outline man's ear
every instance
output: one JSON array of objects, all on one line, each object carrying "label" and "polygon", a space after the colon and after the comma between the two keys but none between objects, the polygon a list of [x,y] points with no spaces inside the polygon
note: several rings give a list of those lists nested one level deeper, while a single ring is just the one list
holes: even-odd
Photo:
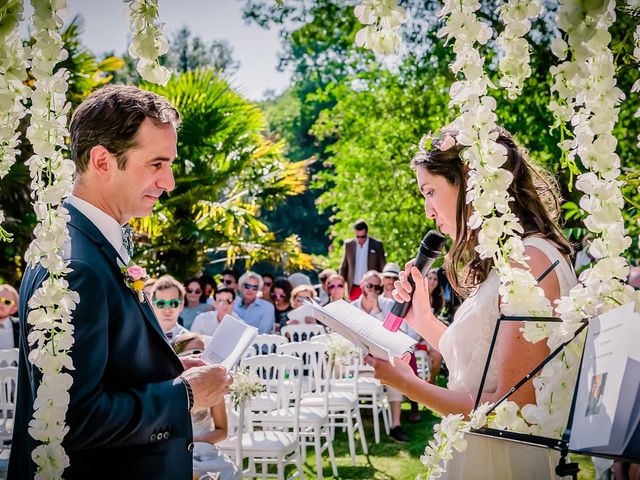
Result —
[{"label": "man's ear", "polygon": [[88,171],[92,171],[100,177],[107,180],[113,173],[116,168],[117,170],[117,158],[102,145],[96,145],[89,151]]}]

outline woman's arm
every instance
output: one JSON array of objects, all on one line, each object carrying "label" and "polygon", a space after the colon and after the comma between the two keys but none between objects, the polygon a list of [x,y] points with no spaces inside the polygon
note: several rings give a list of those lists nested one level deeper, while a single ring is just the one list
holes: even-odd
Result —
[{"label": "woman's arm", "polygon": [[227,438],[228,432],[228,424],[225,403],[220,401],[218,404],[210,408],[210,413],[213,420],[214,429],[201,436],[194,437],[193,442],[205,442],[213,444],[217,443]]},{"label": "woman's arm", "polygon": [[[477,392],[458,392],[435,386],[418,378],[407,364],[399,360],[395,362],[395,367],[388,362],[368,356],[365,361],[376,369],[375,377],[385,384],[403,393],[413,400],[421,403],[441,414],[461,413],[467,416],[473,407]],[[500,398],[548,355],[549,351],[546,342],[531,343],[525,340],[520,331],[521,323],[505,322],[501,326],[492,360],[493,364],[497,366],[497,387],[495,393],[484,393],[481,398],[481,402],[494,402]],[[524,254],[530,257],[529,263],[532,275],[537,278],[548,268],[551,262],[543,253],[532,247],[527,247]],[[552,304],[560,295],[559,283],[556,274],[552,272],[539,284]],[[509,398],[521,406],[535,402],[534,389],[531,380]],[[420,280],[420,273],[415,269],[418,279],[414,274],[414,280]],[[420,291],[418,287],[414,302]]]}]

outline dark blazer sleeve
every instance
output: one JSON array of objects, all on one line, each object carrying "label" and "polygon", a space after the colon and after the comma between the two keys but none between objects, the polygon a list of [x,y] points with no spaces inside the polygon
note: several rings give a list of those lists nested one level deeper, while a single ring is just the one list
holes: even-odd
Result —
[{"label": "dark blazer sleeve", "polygon": [[379,248],[380,252],[378,257],[379,259],[379,267],[376,271],[382,272],[386,263],[386,255],[384,249],[383,242],[379,240]]},{"label": "dark blazer sleeve", "polygon": [[185,429],[190,428],[187,393],[183,384],[172,379],[156,383],[149,383],[120,389],[107,387],[104,377],[107,366],[109,337],[109,321],[108,294],[106,284],[96,270],[86,262],[76,260],[71,262],[72,272],[67,275],[70,288],[80,294],[80,300],[73,313],[74,335],[75,341],[71,351],[74,368],[71,372],[73,384],[70,390],[70,402],[67,418],[69,432],[63,441],[67,449],[84,449],[108,446],[113,447],[149,443],[150,435],[161,430],[170,431],[181,436],[189,436]]},{"label": "dark blazer sleeve", "polygon": [[345,242],[344,246],[343,253],[342,263],[339,270],[339,274],[347,281],[349,281],[349,277],[348,275],[349,271],[348,260],[348,248],[349,242]]}]

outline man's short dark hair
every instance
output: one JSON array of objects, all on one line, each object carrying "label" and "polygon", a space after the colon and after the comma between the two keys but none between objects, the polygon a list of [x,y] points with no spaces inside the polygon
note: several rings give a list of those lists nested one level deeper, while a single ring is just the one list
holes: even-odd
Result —
[{"label": "man's short dark hair", "polygon": [[367,232],[368,232],[368,225],[365,220],[361,219],[359,219],[354,222],[353,226],[354,230],[362,231],[363,230]]},{"label": "man's short dark hair", "polygon": [[156,125],[171,124],[177,129],[180,124],[180,115],[167,99],[155,93],[131,86],[115,85],[104,87],[94,92],[77,107],[71,119],[70,132],[70,146],[71,156],[79,173],[86,171],[90,156],[91,149],[100,144],[117,158],[119,170],[124,170],[126,165],[126,152],[136,145],[136,136],[143,121],[147,118],[151,119]]},{"label": "man's short dark hair", "polygon": [[221,284],[216,287],[214,295],[214,298],[217,299],[218,295],[222,293],[227,293],[231,294],[234,301],[236,297],[236,293],[234,289],[227,286],[223,284]]},{"label": "man's short dark hair", "polygon": [[226,275],[230,275],[234,277],[236,281],[236,284],[239,280],[240,276],[239,272],[236,271],[232,269],[224,269],[221,274],[222,276]]}]

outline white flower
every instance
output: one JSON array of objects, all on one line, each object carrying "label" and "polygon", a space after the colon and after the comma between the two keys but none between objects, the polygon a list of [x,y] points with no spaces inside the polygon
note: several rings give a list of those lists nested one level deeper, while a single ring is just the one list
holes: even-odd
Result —
[{"label": "white flower", "polygon": [[397,52],[401,43],[401,39],[397,31],[401,25],[406,21],[406,15],[405,11],[402,7],[398,6],[396,0],[364,0],[354,8],[354,12],[360,23],[366,26],[358,31],[355,38],[355,42],[357,46],[372,50],[376,53],[382,55],[389,55]]}]

